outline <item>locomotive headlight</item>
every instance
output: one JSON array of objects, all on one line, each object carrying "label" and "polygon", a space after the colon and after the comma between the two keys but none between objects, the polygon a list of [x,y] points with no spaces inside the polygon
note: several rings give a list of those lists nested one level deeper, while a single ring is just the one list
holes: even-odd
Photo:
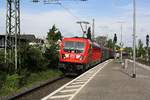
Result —
[{"label": "locomotive headlight", "polygon": [[65,59],[65,54],[62,54],[62,58]]},{"label": "locomotive headlight", "polygon": [[65,57],[68,58],[69,58],[69,54],[65,54]]},{"label": "locomotive headlight", "polygon": [[81,56],[82,55],[76,55],[76,59],[79,59]]},{"label": "locomotive headlight", "polygon": [[78,54],[77,56],[76,54],[76,59],[83,60],[85,58],[83,56]]},{"label": "locomotive headlight", "polygon": [[79,59],[82,60],[84,59],[84,56],[81,55]]}]

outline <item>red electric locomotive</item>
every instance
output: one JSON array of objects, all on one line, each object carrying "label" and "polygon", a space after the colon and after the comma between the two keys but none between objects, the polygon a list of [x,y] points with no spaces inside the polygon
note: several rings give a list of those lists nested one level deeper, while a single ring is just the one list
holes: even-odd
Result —
[{"label": "red electric locomotive", "polygon": [[[97,64],[103,60],[105,60],[109,58],[111,56],[109,56],[111,52],[110,50],[109,52],[109,49],[106,50],[100,47],[97,43],[93,42],[90,42],[92,41],[86,38],[75,37],[73,38],[64,38],[62,41],[60,51],[60,61],[59,68],[61,69],[67,73],[79,73],[83,72],[88,69],[92,66],[96,64]],[[103,57],[106,53],[107,50],[107,54],[108,56],[107,58],[103,58]]]}]

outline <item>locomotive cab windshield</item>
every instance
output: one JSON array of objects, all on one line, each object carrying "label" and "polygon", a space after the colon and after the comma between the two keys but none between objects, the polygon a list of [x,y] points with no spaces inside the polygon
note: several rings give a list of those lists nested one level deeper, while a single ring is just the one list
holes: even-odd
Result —
[{"label": "locomotive cab windshield", "polygon": [[64,42],[64,46],[63,50],[66,52],[70,52],[79,53],[83,53],[84,51],[85,43],[83,42],[70,41],[66,41]]}]

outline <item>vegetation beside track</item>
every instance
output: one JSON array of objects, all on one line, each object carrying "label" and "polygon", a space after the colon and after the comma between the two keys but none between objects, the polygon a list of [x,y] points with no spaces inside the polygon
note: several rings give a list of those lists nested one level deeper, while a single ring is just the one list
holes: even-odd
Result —
[{"label": "vegetation beside track", "polygon": [[145,60],[146,59],[137,59],[138,62],[146,65],[150,66],[150,62]]},{"label": "vegetation beside track", "polygon": [[[47,80],[47,79],[62,75],[62,73],[58,70],[57,66],[59,59],[59,52],[58,54],[59,49],[59,45],[58,40],[62,39],[61,38],[61,34],[55,26],[54,24],[53,26],[49,31],[47,34],[47,44],[41,45],[37,45],[35,46],[31,45],[30,46],[28,42],[23,42],[18,49],[18,65],[16,70],[13,62],[15,62],[7,59],[7,63],[5,63],[4,54],[4,49],[1,49],[0,52],[0,97],[3,96],[16,92],[20,91],[21,89],[27,87],[31,87],[35,85],[33,84],[36,84],[41,81]],[[14,54],[13,57],[14,59]]]},{"label": "vegetation beside track", "polygon": [[30,78],[29,76],[26,80],[26,84],[22,87],[20,87],[18,86],[19,78],[20,76],[16,74],[11,75],[7,75],[7,77],[4,83],[4,85],[1,89],[0,92],[0,96],[4,96],[12,94],[12,93],[16,93],[23,90],[24,88],[28,88],[32,87],[40,82],[47,80],[54,77],[62,75],[62,73],[60,71],[51,69],[52,70],[48,70],[36,73],[31,73]]}]

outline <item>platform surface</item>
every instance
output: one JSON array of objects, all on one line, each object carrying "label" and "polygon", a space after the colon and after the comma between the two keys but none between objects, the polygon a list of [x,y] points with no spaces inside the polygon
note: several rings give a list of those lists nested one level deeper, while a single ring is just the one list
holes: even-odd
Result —
[{"label": "platform surface", "polygon": [[139,66],[141,65],[136,65],[136,78],[133,78],[129,75],[132,75],[133,69],[133,64],[132,62],[128,62],[128,66],[125,70],[121,65],[121,64],[114,61],[113,61],[108,64],[100,71],[96,74],[92,80],[91,80],[77,93],[72,100],[150,100],[150,70],[149,70],[144,67]]}]

